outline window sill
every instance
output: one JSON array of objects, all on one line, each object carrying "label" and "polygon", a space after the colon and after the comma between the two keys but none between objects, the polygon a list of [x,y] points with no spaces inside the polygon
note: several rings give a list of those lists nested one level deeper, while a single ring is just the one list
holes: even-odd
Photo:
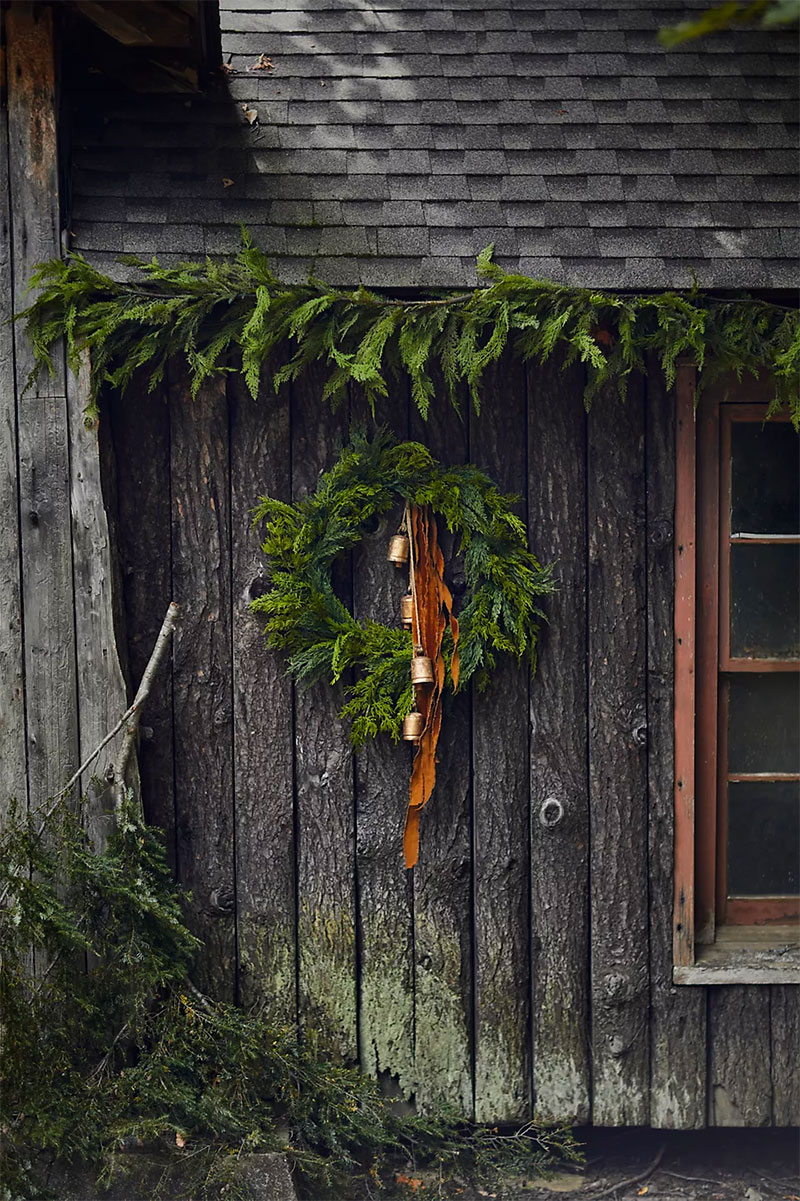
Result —
[{"label": "window sill", "polygon": [[733,927],[721,928],[714,943],[697,947],[695,964],[687,966],[676,966],[673,970],[673,983],[683,985],[741,984],[800,984],[800,928],[794,926]]}]

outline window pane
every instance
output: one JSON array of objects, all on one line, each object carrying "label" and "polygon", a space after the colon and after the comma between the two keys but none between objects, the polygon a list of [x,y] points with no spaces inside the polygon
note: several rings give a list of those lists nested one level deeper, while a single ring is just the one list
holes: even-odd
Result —
[{"label": "window pane", "polygon": [[800,889],[800,782],[737,782],[728,784],[728,896],[796,895]]},{"label": "window pane", "polygon": [[759,422],[733,422],[731,428],[732,469],[731,484],[731,532],[792,534],[800,531],[800,439],[788,422],[769,422],[764,426]]},{"label": "window pane", "polygon": [[739,657],[794,658],[800,650],[800,545],[733,544],[731,549],[731,656]]},{"label": "window pane", "polygon": [[729,692],[728,769],[730,773],[800,773],[800,673],[784,673],[741,675],[729,678]]}]

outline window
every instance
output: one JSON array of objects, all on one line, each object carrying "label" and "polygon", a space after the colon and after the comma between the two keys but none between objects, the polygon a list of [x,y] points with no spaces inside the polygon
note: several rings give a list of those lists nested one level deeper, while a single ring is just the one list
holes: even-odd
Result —
[{"label": "window", "polygon": [[788,421],[777,417],[765,422],[768,394],[764,385],[709,391],[694,414],[694,369],[681,366],[677,391],[676,557],[675,655],[676,869],[674,956],[676,982],[800,982],[800,608],[800,441]]}]

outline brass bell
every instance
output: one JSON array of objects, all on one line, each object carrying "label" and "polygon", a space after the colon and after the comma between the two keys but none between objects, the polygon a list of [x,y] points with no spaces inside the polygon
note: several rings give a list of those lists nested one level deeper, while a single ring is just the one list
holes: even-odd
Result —
[{"label": "brass bell", "polygon": [[414,607],[412,594],[409,592],[402,597],[400,605],[400,617],[402,626],[408,628],[412,627],[413,619],[413,613]]},{"label": "brass bell", "polygon": [[412,660],[411,667],[411,681],[413,685],[428,685],[434,683],[434,675],[433,664],[430,658],[424,655],[423,651],[419,649]]},{"label": "brass bell", "polygon": [[401,566],[407,563],[409,559],[409,539],[405,534],[397,533],[391,537],[387,557],[388,560],[397,566]]},{"label": "brass bell", "polygon": [[418,710],[413,710],[404,718],[402,730],[402,736],[404,740],[417,742],[420,738],[424,728],[424,720],[422,715]]}]

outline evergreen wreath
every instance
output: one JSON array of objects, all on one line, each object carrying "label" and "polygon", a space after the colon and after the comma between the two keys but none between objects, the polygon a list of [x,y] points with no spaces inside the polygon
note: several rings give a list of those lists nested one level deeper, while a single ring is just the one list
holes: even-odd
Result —
[{"label": "evergreen wreath", "polygon": [[[335,559],[360,541],[371,522],[406,503],[431,510],[458,537],[457,551],[463,558],[466,588],[459,618],[459,690],[472,677],[484,688],[500,654],[529,659],[533,671],[539,624],[544,617],[538,599],[554,590],[551,567],[542,567],[528,547],[525,526],[513,511],[514,497],[501,493],[488,476],[472,465],[444,467],[418,442],[399,442],[385,430],[379,430],[371,440],[358,431],[333,468],[321,477],[317,490],[294,505],[263,496],[255,513],[255,524],[264,524],[263,548],[270,565],[269,587],[250,607],[266,619],[265,634],[270,647],[288,652],[288,670],[297,680],[338,682],[348,672],[355,671],[355,681],[347,684],[342,715],[351,719],[352,743],[357,747],[381,732],[399,738],[401,726],[413,703],[410,669],[413,651],[411,631],[370,621],[359,623],[336,594],[331,574]],[[447,667],[446,688],[453,692],[452,639],[448,632],[443,649]]]}]

